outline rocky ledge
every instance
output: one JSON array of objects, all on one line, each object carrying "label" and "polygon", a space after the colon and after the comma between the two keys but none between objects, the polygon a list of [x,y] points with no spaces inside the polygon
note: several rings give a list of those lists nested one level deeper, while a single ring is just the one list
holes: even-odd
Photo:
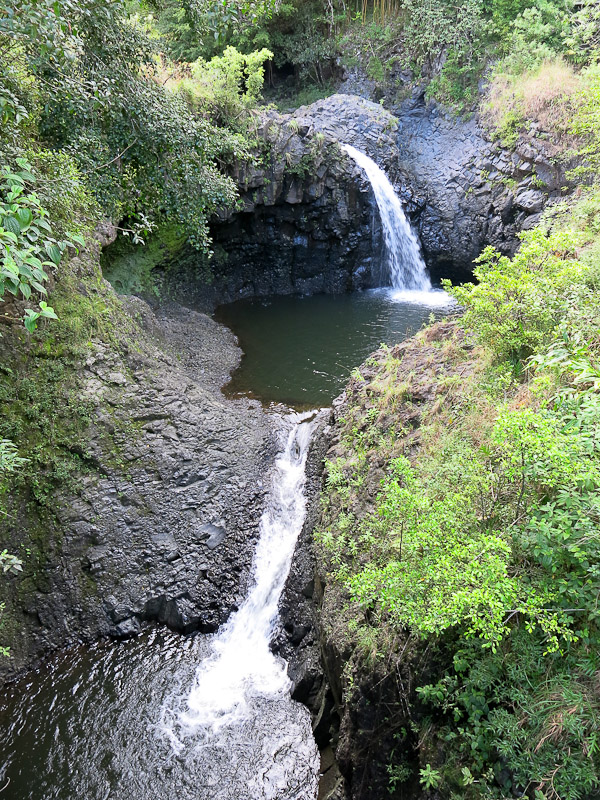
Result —
[{"label": "rocky ledge", "polygon": [[[77,453],[82,465],[75,487],[60,490],[43,510],[21,495],[13,497],[9,517],[0,521],[1,544],[11,552],[32,552],[25,559],[25,581],[17,577],[3,580],[2,588],[6,604],[3,643],[11,646],[11,659],[0,665],[6,675],[30,664],[45,652],[78,640],[107,635],[127,638],[155,619],[179,631],[215,631],[244,598],[269,476],[277,444],[278,414],[266,414],[256,401],[228,401],[218,390],[238,362],[241,354],[233,334],[204,315],[175,305],[155,313],[141,300],[131,297],[113,320],[117,342],[99,338],[87,344],[87,357],[77,372],[78,397],[87,407],[90,421]],[[113,292],[106,285],[100,290],[104,297]],[[91,277],[81,276],[90,292]],[[10,353],[10,341],[2,339]]]},{"label": "rocky ledge", "polygon": [[220,303],[255,295],[349,291],[374,286],[384,246],[374,195],[364,174],[340,147],[348,143],[372,157],[389,175],[421,240],[424,256],[434,281],[446,276],[457,281],[470,278],[473,261],[488,243],[511,255],[518,244],[518,233],[535,225],[545,205],[561,196],[565,182],[564,171],[553,156],[550,144],[534,131],[509,150],[490,140],[477,116],[461,118],[426,100],[423,88],[416,87],[411,96],[387,110],[381,105],[355,95],[337,94],[284,115],[269,110],[261,118],[256,133],[261,143],[255,164],[236,164],[231,173],[241,193],[238,208],[211,221],[214,255],[208,264],[204,256],[186,246],[167,256],[157,273],[163,293],[208,310]]}]

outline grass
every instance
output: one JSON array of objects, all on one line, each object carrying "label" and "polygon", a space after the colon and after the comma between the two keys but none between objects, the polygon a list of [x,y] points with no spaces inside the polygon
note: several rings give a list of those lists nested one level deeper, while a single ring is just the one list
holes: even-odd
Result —
[{"label": "grass", "polygon": [[542,131],[550,132],[561,152],[574,145],[574,139],[570,133],[572,117],[586,79],[586,71],[578,73],[560,57],[542,63],[538,68],[520,75],[501,73],[494,76],[483,106],[483,120],[493,135],[505,146],[510,147],[515,145],[519,135],[527,129],[532,122]]}]

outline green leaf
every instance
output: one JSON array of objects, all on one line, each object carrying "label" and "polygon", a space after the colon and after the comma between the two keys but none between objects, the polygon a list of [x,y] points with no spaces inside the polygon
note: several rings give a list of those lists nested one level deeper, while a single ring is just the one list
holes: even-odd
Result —
[{"label": "green leaf", "polygon": [[29,267],[28,265],[24,263],[20,267],[19,271],[21,276],[26,278],[31,281],[34,277],[33,272]]},{"label": "green leaf", "polygon": [[58,317],[54,311],[53,307],[48,306],[44,300],[40,301],[41,316],[52,319],[58,319]]},{"label": "green leaf", "polygon": [[61,249],[55,244],[47,244],[45,249],[49,257],[55,265],[59,265],[62,257]]},{"label": "green leaf", "polygon": [[24,230],[32,223],[33,219],[33,214],[29,208],[22,207],[17,210],[16,215],[17,220],[22,230]]},{"label": "green leaf", "polygon": [[44,219],[40,217],[38,217],[37,222],[36,221],[37,226],[42,228],[49,233],[51,233],[52,229],[49,223]]},{"label": "green leaf", "polygon": [[26,315],[23,320],[24,324],[26,328],[30,333],[34,332],[37,326],[37,319],[39,318],[40,314],[32,311],[31,309],[26,309]]},{"label": "green leaf", "polygon": [[81,235],[75,234],[70,234],[70,239],[77,244],[78,244],[82,247],[86,246],[85,245],[85,240]]},{"label": "green leaf", "polygon": [[16,235],[21,233],[21,226],[18,221],[15,217],[9,216],[11,217],[6,217],[3,221],[3,227],[7,230],[11,232]]}]

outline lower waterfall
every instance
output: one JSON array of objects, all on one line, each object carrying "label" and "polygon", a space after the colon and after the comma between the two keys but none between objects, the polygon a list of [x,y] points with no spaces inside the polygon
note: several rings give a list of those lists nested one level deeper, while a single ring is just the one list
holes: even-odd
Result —
[{"label": "lower waterfall", "polygon": [[[246,794],[227,794],[222,797],[308,800],[316,796],[318,777],[318,752],[312,737],[298,734],[294,727],[311,726],[307,710],[298,706],[296,725],[279,726],[273,718],[273,710],[281,702],[292,704],[289,695],[291,686],[284,661],[271,653],[270,643],[278,617],[278,603],[288,575],[296,543],[304,521],[306,506],[304,491],[306,461],[315,417],[314,411],[287,416],[290,426],[283,449],[276,461],[270,496],[260,524],[260,538],[255,555],[251,588],[245,602],[209,643],[209,655],[198,665],[193,684],[186,697],[164,707],[162,724],[176,754],[185,755],[192,748],[223,753],[225,774],[238,759],[246,760],[243,771]],[[248,735],[248,730],[264,726],[260,737]],[[234,782],[229,776],[226,781],[231,793]]]}]

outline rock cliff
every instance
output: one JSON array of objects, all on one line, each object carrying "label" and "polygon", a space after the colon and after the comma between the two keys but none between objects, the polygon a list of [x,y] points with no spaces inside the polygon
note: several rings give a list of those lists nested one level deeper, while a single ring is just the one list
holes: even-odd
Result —
[{"label": "rock cliff", "polygon": [[[132,298],[122,308],[115,304],[110,286],[98,282],[96,254],[86,254],[69,267],[78,275],[79,290],[108,305],[111,330],[84,344],[83,360],[68,377],[69,390],[85,409],[87,423],[79,441],[69,446],[78,466],[71,480],[62,484],[48,497],[35,499],[27,485],[11,498],[8,516],[0,520],[1,546],[24,557],[24,575],[2,581],[3,599],[6,603],[2,639],[11,649],[11,659],[0,664],[3,674],[14,672],[46,652],[74,641],[104,635],[126,637],[137,633],[148,621],[156,620],[178,631],[215,631],[244,597],[276,442],[277,414],[266,415],[257,402],[225,400],[219,388],[241,357],[233,334],[202,314],[175,306],[154,314],[143,301]],[[40,357],[58,363],[62,353],[44,350],[43,335],[38,349],[23,350],[20,328],[3,333],[3,380],[20,373],[19,387]],[[59,425],[63,411],[57,408],[51,424]]]},{"label": "rock cliff", "polygon": [[260,144],[255,164],[236,164],[231,173],[240,191],[239,207],[211,222],[214,254],[210,262],[188,246],[167,257],[158,273],[162,292],[207,310],[220,303],[254,295],[348,291],[373,286],[383,248],[380,223],[370,185],[360,169],[341,151],[339,144],[348,143],[368,154],[388,173],[417,231],[432,278],[469,279],[473,261],[488,243],[511,255],[518,244],[517,233],[534,225],[546,204],[561,196],[565,172],[553,157],[551,146],[536,129],[522,137],[511,151],[490,140],[477,116],[463,120],[424,98],[424,91],[417,87],[409,98],[387,109],[363,97],[339,93],[285,115],[265,111],[255,131]]}]

